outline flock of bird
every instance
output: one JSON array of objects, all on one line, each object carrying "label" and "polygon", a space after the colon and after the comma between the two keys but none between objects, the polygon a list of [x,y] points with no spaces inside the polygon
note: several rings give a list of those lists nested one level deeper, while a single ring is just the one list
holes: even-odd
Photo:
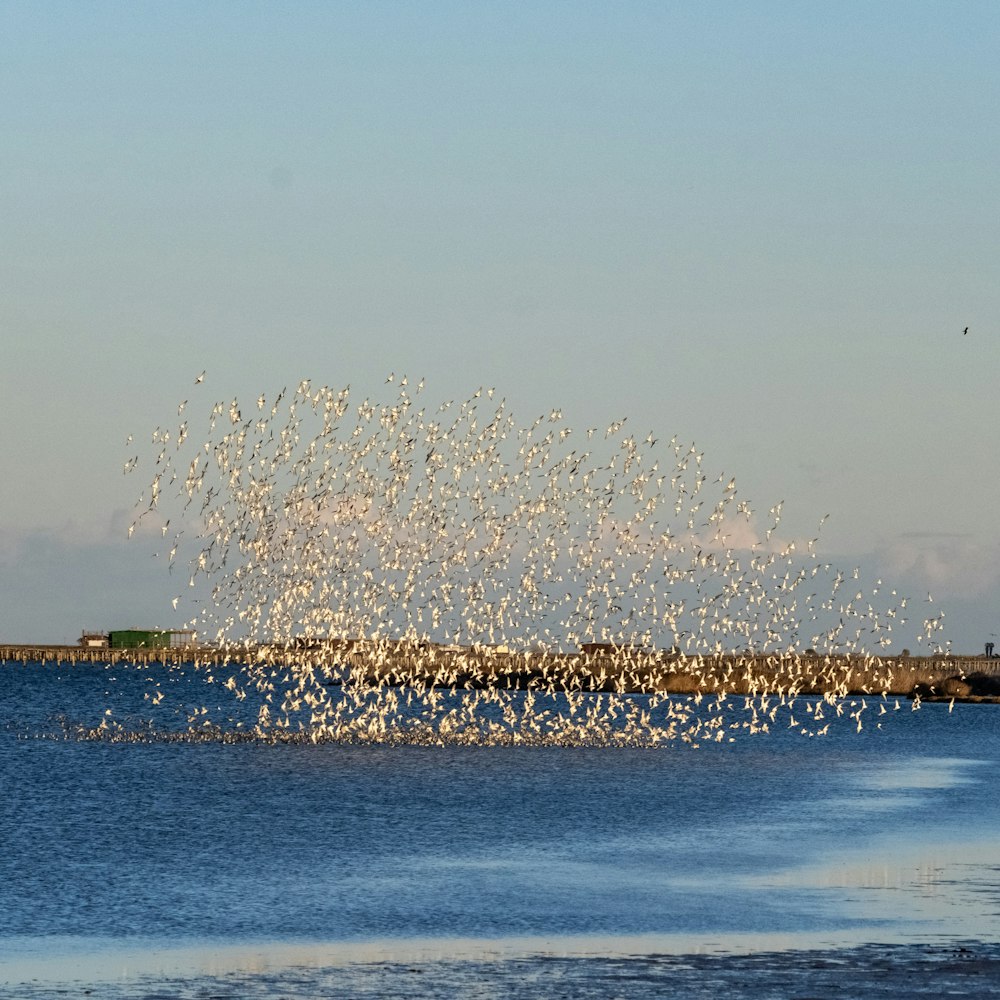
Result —
[{"label": "flock of bird", "polygon": [[[781,724],[823,734],[831,718],[848,717],[860,728],[868,703],[845,701],[844,654],[862,662],[878,694],[881,655],[908,614],[907,601],[877,583],[866,596],[857,570],[844,572],[819,559],[812,540],[780,539],[781,502],[767,509],[765,526],[732,477],[710,476],[695,445],[632,431],[627,419],[577,433],[556,409],[520,424],[493,388],[481,388],[466,400],[427,405],[424,383],[389,375],[390,401],[352,400],[351,389],[301,384],[245,406],[236,399],[206,407],[207,427],[189,427],[187,399],[177,406],[177,420],[152,432],[152,477],[138,501],[129,534],[140,528],[162,536],[167,566],[181,585],[172,605],[197,608],[188,626],[241,667],[219,682],[242,700],[251,689],[260,700],[254,738],[325,740],[602,743],[724,740]],[[696,693],[673,696],[658,682],[680,672],[699,681]],[[806,703],[796,696],[826,669],[825,698]],[[527,694],[499,681],[517,668],[536,676]],[[219,733],[196,709],[188,733]],[[927,618],[923,635],[932,641],[941,618]],[[143,466],[137,452],[123,466],[128,474]],[[752,674],[766,660],[767,684]]]}]

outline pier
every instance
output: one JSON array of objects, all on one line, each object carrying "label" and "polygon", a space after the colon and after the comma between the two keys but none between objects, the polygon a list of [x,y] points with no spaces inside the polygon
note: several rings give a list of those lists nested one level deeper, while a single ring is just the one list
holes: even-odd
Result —
[{"label": "pier", "polygon": [[1000,700],[1000,657],[941,655],[918,656],[830,655],[799,653],[689,655],[674,652],[621,649],[574,653],[516,652],[485,646],[461,647],[419,643],[344,640],[303,646],[256,645],[224,648],[194,645],[158,648],[104,648],[75,645],[0,644],[0,662],[52,664],[96,664],[170,667],[176,665],[269,669],[303,668],[326,676],[329,685],[360,681],[377,685],[523,689],[555,687],[567,690],[690,695],[705,694],[825,694],[886,695],[955,700]]}]

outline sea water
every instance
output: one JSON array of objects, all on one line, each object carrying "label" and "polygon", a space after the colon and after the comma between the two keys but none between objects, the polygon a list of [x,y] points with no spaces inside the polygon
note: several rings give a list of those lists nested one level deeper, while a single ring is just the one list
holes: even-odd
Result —
[{"label": "sea water", "polygon": [[886,702],[887,713],[868,712],[863,730],[840,725],[821,738],[782,728],[719,745],[630,748],[381,746],[149,741],[128,743],[77,739],[74,726],[96,726],[111,704],[137,718],[148,712],[151,683],[168,684],[157,668],[7,663],[0,673],[0,982],[143,966],[142,955],[212,955],[238,966],[241,954],[304,955],[412,954],[428,948],[450,955],[482,946],[573,950],[682,952],[757,941],[809,946],[847,942],[1000,941],[1000,796],[996,795],[1000,747],[1000,707]]}]

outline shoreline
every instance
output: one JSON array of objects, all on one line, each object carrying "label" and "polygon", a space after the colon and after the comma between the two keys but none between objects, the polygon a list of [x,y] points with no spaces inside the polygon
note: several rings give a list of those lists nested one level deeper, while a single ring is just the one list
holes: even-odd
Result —
[{"label": "shoreline", "polygon": [[[859,939],[856,934],[821,935],[647,935],[613,938],[408,939],[320,944],[288,944],[131,949],[54,957],[50,954],[31,960],[0,960],[0,997],[34,998],[78,992],[109,997],[132,997],[136,988],[154,989],[159,997],[205,995],[271,997],[412,995],[426,997],[480,995],[485,985],[508,997],[539,996],[539,990],[556,989],[561,995],[606,997],[624,989],[633,997],[716,995],[760,997],[797,995],[806,988],[810,997],[866,996],[878,982],[878,995],[899,998],[923,995],[1000,996],[1000,941],[942,936],[904,942]],[[793,994],[765,992],[772,989],[793,990]]]}]

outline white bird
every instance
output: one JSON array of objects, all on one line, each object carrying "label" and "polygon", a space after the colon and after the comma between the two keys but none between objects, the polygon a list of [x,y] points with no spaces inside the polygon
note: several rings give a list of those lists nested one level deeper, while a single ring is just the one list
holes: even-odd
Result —
[{"label": "white bird", "polygon": [[[733,521],[752,519],[750,501],[735,499],[736,479],[720,476],[714,497],[698,448],[671,442],[677,469],[661,471],[650,450],[625,431],[602,456],[570,448],[571,430],[557,407],[521,426],[492,389],[479,389],[458,406],[423,409],[403,391],[386,405],[371,399],[349,409],[347,392],[302,381],[293,396],[277,395],[268,416],[244,424],[238,399],[229,404],[230,423],[215,430],[226,404],[214,406],[207,433],[195,439],[158,430],[153,443],[161,449],[150,497],[168,513],[171,483],[183,508],[199,505],[190,586],[202,575],[212,595],[199,620],[225,651],[239,650],[247,635],[285,651],[281,682],[264,668],[233,689],[242,701],[257,685],[261,710],[254,736],[287,739],[298,723],[309,740],[623,741],[645,746],[672,740],[720,742],[732,725],[734,677],[778,696],[794,730],[809,731],[790,714],[794,698],[811,682],[828,691],[840,719],[848,686],[832,654],[856,657],[853,668],[882,680],[879,665],[859,653],[863,634],[880,650],[896,608],[881,609],[860,583],[848,605],[836,594],[846,576],[814,560],[815,541],[743,549],[733,543]],[[333,693],[316,677],[324,656],[289,644],[300,635],[364,646],[353,654],[360,674]],[[539,694],[525,700],[496,679],[514,663],[540,678]],[[680,703],[656,688],[665,676],[679,672],[697,679],[696,701]],[[748,698],[746,726],[764,732],[779,710]],[[600,680],[610,700],[596,709],[580,690],[579,676]],[[406,705],[389,682],[393,671],[403,671]],[[663,703],[635,702],[632,691],[653,690]],[[772,507],[768,538],[780,519],[781,503]],[[623,430],[625,419],[608,425],[607,439]],[[463,689],[457,678],[467,676],[477,691]],[[583,642],[606,652],[582,655]],[[170,550],[170,567],[178,550],[179,531]],[[541,696],[566,699],[543,705]]]}]

